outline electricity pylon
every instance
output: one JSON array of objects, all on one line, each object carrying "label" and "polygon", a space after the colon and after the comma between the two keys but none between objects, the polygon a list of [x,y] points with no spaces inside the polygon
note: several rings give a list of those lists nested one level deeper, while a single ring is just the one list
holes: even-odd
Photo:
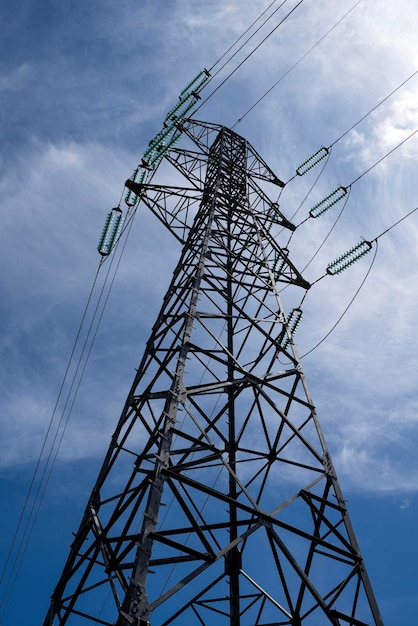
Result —
[{"label": "electricity pylon", "polygon": [[43,625],[94,624],[125,626],[260,626],[379,625],[383,624],[292,337],[291,323],[282,306],[279,289],[307,290],[310,286],[291,262],[288,252],[271,233],[279,230],[290,233],[294,228],[271,198],[284,185],[245,139],[224,127],[189,120],[184,130],[194,149],[173,149],[166,157],[188,181],[181,188],[127,181],[127,186],[149,207],[184,246],[97,479]]}]

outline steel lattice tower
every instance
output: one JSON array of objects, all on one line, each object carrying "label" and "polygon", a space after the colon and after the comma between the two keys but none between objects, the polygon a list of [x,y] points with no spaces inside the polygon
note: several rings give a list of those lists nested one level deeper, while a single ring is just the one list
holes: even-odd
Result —
[{"label": "steel lattice tower", "polygon": [[382,621],[295,347],[279,294],[279,287],[310,288],[271,233],[271,225],[289,232],[294,229],[271,198],[283,184],[245,139],[219,125],[189,121],[184,130],[193,148],[172,150],[167,157],[187,181],[183,187],[127,184],[184,245],[96,483],[53,596],[44,626],[98,624],[124,626],[262,626],[383,625]]}]

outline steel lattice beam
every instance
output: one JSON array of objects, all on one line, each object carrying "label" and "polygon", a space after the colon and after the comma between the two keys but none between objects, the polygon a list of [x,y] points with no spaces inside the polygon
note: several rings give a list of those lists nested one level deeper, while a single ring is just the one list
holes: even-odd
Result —
[{"label": "steel lattice beam", "polygon": [[283,184],[245,139],[218,125],[190,122],[185,128],[194,150],[173,151],[168,159],[188,178],[183,189],[128,183],[132,189],[184,245],[181,256],[152,332],[52,601],[44,626],[75,624],[206,626],[333,625],[370,626],[383,624],[293,341],[278,291],[278,283],[306,290],[309,286],[270,232],[272,220],[290,232],[294,228],[282,215],[267,188],[280,188]]}]

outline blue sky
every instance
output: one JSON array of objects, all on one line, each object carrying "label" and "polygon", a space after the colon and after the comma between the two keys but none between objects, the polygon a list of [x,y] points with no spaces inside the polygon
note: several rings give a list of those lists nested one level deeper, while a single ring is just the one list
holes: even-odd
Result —
[{"label": "blue sky", "polygon": [[[4,0],[0,8],[0,133],[1,247],[3,258],[0,271],[0,421],[2,452],[0,459],[1,557],[6,558],[54,407],[80,320],[98,265],[97,243],[107,212],[118,203],[123,186],[181,90],[202,67],[210,67],[267,5],[268,1],[141,0],[102,1]],[[418,405],[416,355],[418,351],[418,212],[381,238],[375,262],[361,291],[331,335],[302,362],[386,625],[406,626],[415,623],[418,606],[417,540],[418,504]],[[17,626],[41,623],[84,506],[178,255],[179,247],[142,208],[138,214],[103,320],[7,610],[2,624]],[[328,146],[418,68],[418,15],[414,1],[386,2],[363,0],[235,129],[247,138],[283,181],[291,179],[297,166],[323,145]],[[199,109],[198,118],[231,126],[277,81],[357,2],[353,1],[305,0],[289,20]],[[372,239],[418,205],[416,190],[418,134],[353,184],[345,211],[304,276],[312,282],[322,275],[327,264],[363,238]],[[323,175],[294,220],[299,224],[307,215],[310,207],[339,185],[349,185],[418,127],[418,75],[334,146]],[[304,355],[324,338],[349,304],[371,264],[370,255],[339,276],[325,277],[309,293],[304,304],[304,318],[296,339],[299,355]],[[340,209],[336,208],[299,228],[292,243],[294,260],[302,269],[328,234]],[[315,169],[310,176],[295,179],[284,189],[280,208],[289,219],[297,210],[318,173]],[[247,46],[206,89],[205,97],[235,68],[259,38]]]}]

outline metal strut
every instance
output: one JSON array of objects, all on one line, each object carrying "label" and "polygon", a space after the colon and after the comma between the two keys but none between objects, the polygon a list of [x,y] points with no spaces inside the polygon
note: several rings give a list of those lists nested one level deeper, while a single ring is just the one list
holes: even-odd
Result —
[{"label": "metal strut", "polygon": [[128,185],[184,246],[145,350],[61,576],[55,589],[43,626],[88,626],[93,623],[111,626],[260,626],[275,624],[283,626],[384,626],[341,490],[292,337],[292,329],[278,293],[281,285],[287,285],[285,293],[310,287],[297,270],[278,234],[284,229],[291,232],[292,226],[282,215],[273,196],[281,183],[246,140],[227,128],[191,121],[185,131],[193,148],[177,149],[169,160],[185,179],[184,190],[154,185]]}]

